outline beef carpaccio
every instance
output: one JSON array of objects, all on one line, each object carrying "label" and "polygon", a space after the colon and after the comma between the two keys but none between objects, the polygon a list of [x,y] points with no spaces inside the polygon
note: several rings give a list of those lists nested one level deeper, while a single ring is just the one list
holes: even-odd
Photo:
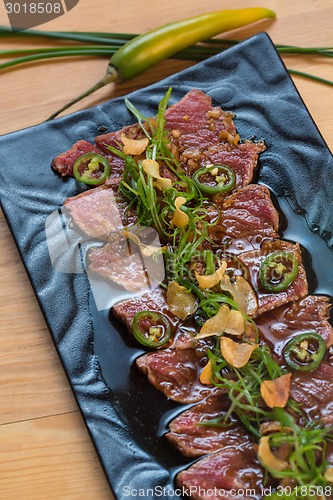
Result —
[{"label": "beef carpaccio", "polygon": [[[94,144],[81,140],[53,160],[52,168],[63,176],[68,175],[95,187],[65,201],[74,228],[98,244],[87,254],[87,266],[91,273],[132,293],[132,297],[115,305],[111,312],[127,329],[133,341],[147,350],[136,361],[136,366],[153,386],[167,398],[188,406],[171,421],[165,437],[165,446],[173,446],[186,457],[197,460],[177,475],[176,483],[192,499],[263,499],[269,488],[273,498],[331,498],[333,490],[332,440],[333,436],[333,331],[329,318],[331,303],[327,296],[308,295],[307,275],[299,243],[282,240],[279,233],[279,215],[268,188],[253,182],[259,155],[266,150],[265,142],[241,138],[237,132],[233,114],[213,105],[210,96],[193,89],[178,102],[167,108],[170,88],[154,117],[145,119],[130,105],[139,123],[97,137]],[[156,269],[156,255],[163,254],[164,280],[153,286]],[[157,237],[153,242],[145,232],[146,227],[155,229]]]}]

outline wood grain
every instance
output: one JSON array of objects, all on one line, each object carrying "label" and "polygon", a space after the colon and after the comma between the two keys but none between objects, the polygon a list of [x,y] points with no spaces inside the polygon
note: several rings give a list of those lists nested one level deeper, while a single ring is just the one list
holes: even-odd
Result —
[{"label": "wood grain", "polygon": [[[60,499],[101,500],[113,498],[108,486],[42,316],[7,225],[1,215],[0,220],[1,251],[0,256],[0,469],[0,498],[18,500]],[[160,24],[206,11],[259,5],[271,8],[279,14],[277,21],[266,21],[227,35],[244,38],[260,31],[268,31],[274,42],[306,46],[332,45],[332,0],[256,1],[227,0],[222,7],[219,0],[195,0],[181,2],[158,0],[126,0],[122,2],[99,0],[80,0],[79,4],[64,16],[44,25],[39,29],[56,30],[142,32]],[[106,67],[106,59],[99,58],[83,60],[73,59],[32,64],[16,71],[8,71],[1,76],[0,135],[39,123],[59,107],[87,88],[103,75]],[[293,77],[298,89],[329,147],[333,150],[333,89],[298,77]],[[167,61],[130,82],[102,89],[74,107],[69,112],[88,107],[147,85],[189,66],[191,62]],[[284,56],[284,62],[289,67],[333,80],[332,60],[308,56]],[[0,24],[9,24],[3,5],[0,1]],[[27,47],[52,45],[35,39],[24,43]],[[21,45],[17,42],[0,40],[3,49]]]},{"label": "wood grain", "polygon": [[[6,499],[39,500],[78,499],[82,500],[101,499],[107,499],[111,496],[109,487],[104,475],[101,470],[97,456],[84,425],[81,415],[78,412],[34,419],[0,426],[0,436],[2,457],[1,462],[1,498]],[[90,480],[93,473],[94,481]]]}]

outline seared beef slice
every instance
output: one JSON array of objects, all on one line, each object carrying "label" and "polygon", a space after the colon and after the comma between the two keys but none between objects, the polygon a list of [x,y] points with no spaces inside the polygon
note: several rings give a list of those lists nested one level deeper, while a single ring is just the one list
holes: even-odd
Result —
[{"label": "seared beef slice", "polygon": [[218,245],[227,237],[231,240],[225,250],[235,253],[239,253],[259,248],[263,240],[268,239],[273,239],[278,237],[279,215],[272,202],[269,191],[265,186],[252,184],[236,191],[225,199],[221,207],[218,223],[210,228],[210,235]]},{"label": "seared beef slice", "polygon": [[[293,303],[285,305],[264,314],[256,320],[259,329],[265,340],[272,344],[275,352],[280,358],[283,364],[283,350],[286,344],[296,335],[308,332],[313,332],[322,336],[325,340],[328,348],[333,345],[333,329],[328,320],[331,303],[327,297],[313,295]],[[301,404],[304,410],[309,414],[310,418],[316,419],[320,418],[333,424],[333,367],[325,360],[317,369],[311,372],[292,371],[291,386],[291,394],[294,399]]]},{"label": "seared beef slice", "polygon": [[[243,443],[247,438],[247,434],[244,427],[239,424],[232,416],[228,420],[225,426],[223,423],[223,417],[229,408],[230,402],[226,393],[218,393],[207,397],[204,401],[196,405],[182,413],[169,424],[170,430],[166,435],[168,439],[173,445],[177,447],[182,454],[189,457],[197,457],[217,451],[227,446],[236,446]],[[220,418],[220,424],[213,423],[209,426],[209,422]]]},{"label": "seared beef slice", "polygon": [[293,336],[307,332],[314,332],[320,335],[325,339],[327,347],[333,346],[333,329],[329,321],[331,303],[328,297],[312,295],[299,300],[282,306],[266,313],[257,318],[256,323],[262,335],[267,342],[272,344],[276,354],[280,355],[284,346]]},{"label": "seared beef slice", "polygon": [[217,107],[213,107],[211,97],[198,90],[193,90],[188,93],[178,102],[169,108],[166,113],[166,129],[170,131],[171,149],[180,162],[186,173],[190,175],[196,169],[211,163],[224,164],[234,169],[236,176],[236,187],[244,186],[252,181],[254,168],[257,166],[258,154],[267,148],[262,141],[257,142],[247,141],[240,143],[233,120],[233,115]]},{"label": "seared beef slice", "polygon": [[123,301],[113,306],[112,311],[113,315],[127,327],[131,331],[132,322],[133,318],[137,313],[148,310],[161,312],[168,315],[168,307],[165,299],[165,295],[161,288],[158,288],[153,291],[132,299]]},{"label": "seared beef slice", "polygon": [[213,108],[211,97],[199,90],[191,90],[179,101],[173,105],[166,111],[166,129],[169,130],[172,142],[177,148],[180,154],[189,149],[197,148],[201,151],[221,141],[221,131],[223,136],[228,134],[232,136],[236,136],[236,130],[233,121],[233,115],[227,112],[223,112],[220,107]]},{"label": "seared beef slice", "polygon": [[[294,301],[306,296],[308,292],[308,286],[305,269],[302,263],[302,257],[299,245],[281,240],[276,240],[262,243],[259,251],[246,252],[238,255],[238,258],[242,261],[247,268],[250,274],[250,280],[252,285],[258,296],[258,315],[292,301]],[[298,275],[285,291],[274,293],[267,292],[260,286],[259,277],[259,270],[266,257],[275,252],[287,252],[293,255],[296,259],[298,263]]]},{"label": "seared beef slice", "polygon": [[294,372],[291,379],[291,395],[302,407],[311,419],[316,420],[320,419],[325,423],[333,424],[333,366],[324,360],[317,369],[311,372]]},{"label": "seared beef slice", "polygon": [[183,403],[193,403],[201,400],[215,390],[211,387],[205,386],[200,383],[199,378],[201,368],[201,361],[204,355],[195,349],[177,349],[169,348],[140,356],[136,362],[140,370],[147,375],[149,382],[157,389],[163,392],[170,399]]},{"label": "seared beef slice", "polygon": [[75,162],[81,155],[92,152],[104,155],[104,153],[96,146],[84,140],[80,140],[73,145],[72,148],[54,158],[51,164],[52,168],[63,176],[70,175],[68,176],[73,176],[73,166]]},{"label": "seared beef slice", "polygon": [[214,146],[204,151],[201,159],[199,163],[201,166],[211,164],[225,165],[231,168],[234,172],[236,176],[235,188],[244,187],[252,181],[255,167],[257,166],[258,159],[258,155],[266,149],[263,143],[258,143],[247,141],[234,145],[222,143]]},{"label": "seared beef slice", "polygon": [[263,471],[256,458],[256,453],[252,444],[240,441],[238,446],[228,446],[218,452],[209,455],[201,459],[195,463],[190,468],[179,473],[177,477],[177,485],[187,490],[192,500],[215,500],[228,498],[239,500],[258,500],[262,498],[261,492],[264,476]]},{"label": "seared beef slice", "polygon": [[69,198],[65,201],[64,205],[69,211],[74,223],[89,237],[103,238],[108,237],[111,233],[118,232],[123,228],[123,223],[121,217],[121,212],[117,203],[115,195],[112,189],[103,187],[87,191],[76,196]]}]

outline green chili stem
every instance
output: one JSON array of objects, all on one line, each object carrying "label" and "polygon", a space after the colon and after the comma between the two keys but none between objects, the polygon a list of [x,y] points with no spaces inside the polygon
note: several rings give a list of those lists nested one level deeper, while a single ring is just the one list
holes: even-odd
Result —
[{"label": "green chili stem", "polygon": [[62,107],[54,113],[49,117],[48,117],[46,121],[51,120],[59,114],[78,102],[91,94],[101,88],[102,88],[110,83],[119,81],[119,76],[116,71],[109,67],[108,71],[104,77],[98,82],[90,88],[85,92],[74,99]]}]

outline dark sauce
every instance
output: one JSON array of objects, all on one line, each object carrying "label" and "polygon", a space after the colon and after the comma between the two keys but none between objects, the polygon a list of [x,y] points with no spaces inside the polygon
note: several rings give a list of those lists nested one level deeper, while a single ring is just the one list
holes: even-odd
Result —
[{"label": "dark sauce", "polygon": [[302,247],[304,264],[306,269],[309,283],[309,294],[313,293],[325,295],[333,297],[333,250],[328,247],[325,240],[320,237],[318,233],[319,228],[313,227],[310,229],[304,214],[293,211],[288,201],[280,197],[279,202],[280,209],[285,216],[288,222],[287,227],[283,229],[281,237],[287,240],[298,242]]},{"label": "dark sauce", "polygon": [[181,405],[168,399],[147,382],[147,378],[138,370],[135,364],[135,359],[147,351],[138,348],[136,341],[130,337],[127,330],[109,315],[109,310],[97,311],[94,301],[91,295],[90,307],[94,331],[94,341],[93,348],[98,360],[102,377],[109,389],[109,400],[119,413],[119,417],[131,432],[137,445],[149,454],[163,466],[171,470],[180,468],[184,468],[184,464],[189,462],[168,444],[164,437],[168,423],[187,406]]},{"label": "dark sauce", "polygon": [[[108,311],[97,311],[92,297],[90,305],[94,332],[93,349],[99,363],[101,375],[109,389],[109,398],[114,407],[118,410],[120,419],[125,422],[133,437],[133,441],[165,468],[169,470],[171,481],[181,469],[189,467],[193,461],[185,458],[169,443],[164,436],[168,429],[169,422],[192,405],[182,405],[167,399],[163,394],[151,386],[146,377],[136,368],[135,359],[146,351],[137,348],[137,343],[131,338],[126,329],[110,316]],[[296,213],[291,207],[287,200],[283,198],[277,200],[272,196],[274,202],[280,213],[281,225],[280,235],[282,239],[300,243],[309,283],[309,294],[315,293],[333,297],[333,251],[327,247],[326,242],[313,229],[308,226],[304,213]]]}]

